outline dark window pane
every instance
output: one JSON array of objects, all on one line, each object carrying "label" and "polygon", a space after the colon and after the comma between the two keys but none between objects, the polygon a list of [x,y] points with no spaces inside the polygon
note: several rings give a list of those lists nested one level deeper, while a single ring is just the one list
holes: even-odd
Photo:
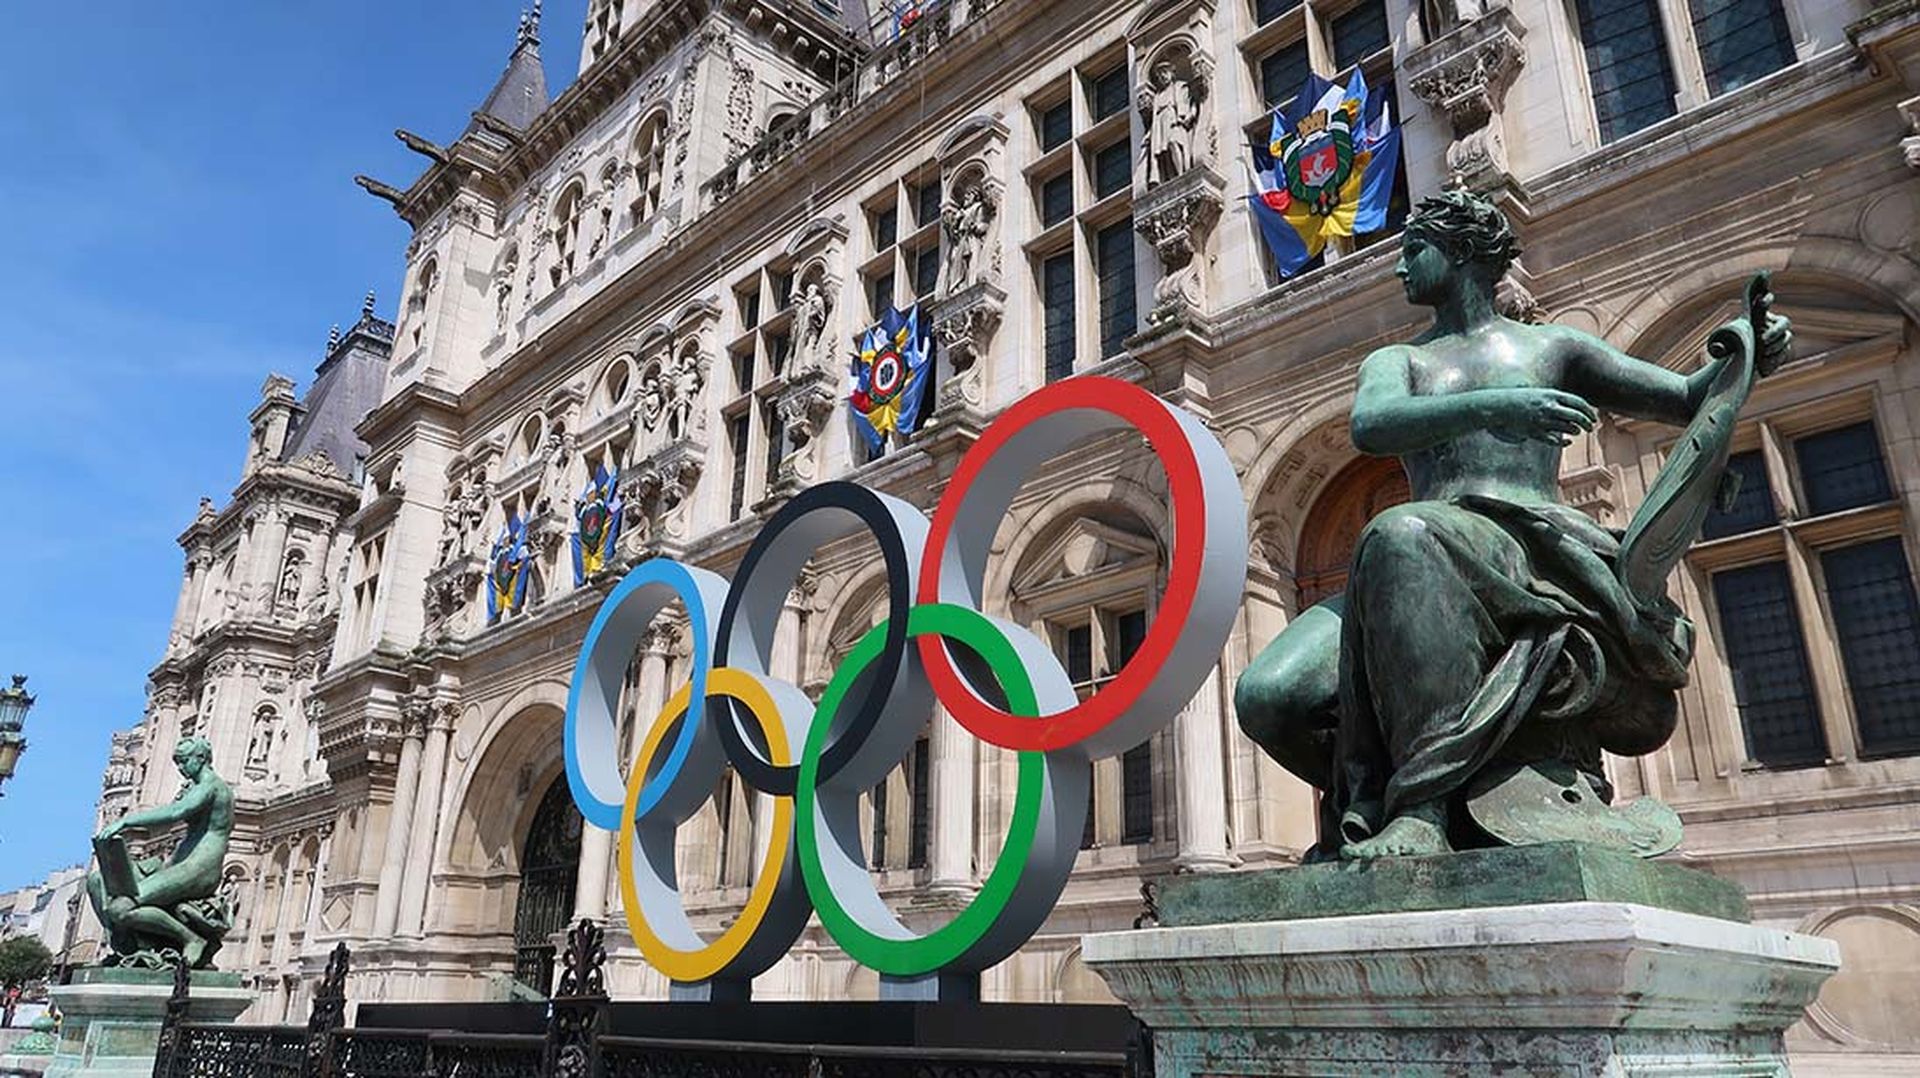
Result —
[{"label": "dark window pane", "polygon": [[1837,636],[1845,664],[1863,755],[1920,751],[1920,612],[1902,542],[1895,537],[1825,552],[1821,557]]},{"label": "dark window pane", "polygon": [[1818,764],[1826,758],[1826,749],[1802,635],[1785,564],[1774,562],[1714,574],[1712,582],[1722,630],[1724,654],[1732,676],[1736,700],[1753,760],[1772,766]]},{"label": "dark window pane", "polygon": [[1041,190],[1041,213],[1043,227],[1051,227],[1067,219],[1073,213],[1073,180],[1071,174],[1063,174],[1043,183]]},{"label": "dark window pane", "polygon": [[1130,217],[1101,231],[1097,238],[1101,323],[1101,358],[1114,355],[1124,350],[1124,343],[1136,330],[1136,304],[1134,266],[1133,221]]},{"label": "dark window pane", "polygon": [[786,333],[771,335],[768,339],[769,359],[771,368],[770,374],[777,375],[784,370],[785,364],[791,353],[791,336]]},{"label": "dark window pane", "polygon": [[1144,610],[1123,613],[1115,619],[1116,638],[1113,659],[1113,667],[1116,672],[1129,661],[1138,650],[1145,638],[1147,630],[1147,616]]},{"label": "dark window pane", "polygon": [[881,250],[896,244],[898,235],[898,212],[895,208],[873,213],[872,224],[875,250]]},{"label": "dark window pane", "polygon": [[760,296],[756,289],[752,292],[741,294],[739,298],[743,328],[749,330],[756,328],[759,321],[759,310]]},{"label": "dark window pane", "polygon": [[766,437],[767,448],[766,466],[764,474],[766,484],[770,487],[778,472],[779,466],[787,451],[784,427],[777,408],[772,400],[762,400],[763,427]]},{"label": "dark window pane", "polygon": [[1132,178],[1132,149],[1130,139],[1123,139],[1098,151],[1094,158],[1094,183],[1096,198],[1105,198],[1124,190],[1130,186]]},{"label": "dark window pane", "polygon": [[1089,94],[1094,120],[1098,121],[1121,111],[1127,107],[1130,94],[1129,78],[1126,66],[1122,64],[1107,74],[1092,81]]},{"label": "dark window pane", "polygon": [[1080,846],[1082,850],[1094,847],[1096,840],[1096,824],[1097,820],[1095,783],[1089,774],[1086,815]]},{"label": "dark window pane", "polygon": [[740,518],[744,506],[747,481],[747,456],[750,436],[749,417],[745,414],[728,419],[729,436],[733,469],[730,502],[730,519],[736,520]]},{"label": "dark window pane", "polygon": [[1675,114],[1675,88],[1665,38],[1655,0],[1575,0],[1602,141],[1613,141]]},{"label": "dark window pane", "polygon": [[1076,685],[1082,685],[1093,680],[1092,657],[1092,636],[1090,626],[1082,625],[1069,628],[1065,635],[1065,648],[1064,665],[1070,681]]},{"label": "dark window pane", "polygon": [[1796,58],[1792,38],[1780,0],[1691,0],[1694,30],[1710,92],[1715,95],[1736,89],[1793,63]]},{"label": "dark window pane", "polygon": [[1376,52],[1388,47],[1390,40],[1385,8],[1383,0],[1369,0],[1331,20],[1335,65],[1343,69],[1354,65]]},{"label": "dark window pane", "polygon": [[1298,95],[1310,70],[1310,64],[1306,42],[1302,40],[1277,50],[1260,60],[1260,77],[1263,97],[1268,107],[1275,107]]},{"label": "dark window pane", "polygon": [[924,737],[916,741],[911,758],[910,785],[910,803],[911,811],[908,868],[920,868],[926,865],[929,839],[931,802],[929,741]]},{"label": "dark window pane", "polygon": [[1255,15],[1257,24],[1262,25],[1271,22],[1299,6],[1300,0],[1255,0]]},{"label": "dark window pane", "polygon": [[1124,753],[1122,759],[1123,828],[1122,842],[1129,845],[1150,842],[1153,837],[1153,775],[1152,742],[1148,741]]},{"label": "dark window pane", "polygon": [[886,851],[888,791],[890,775],[874,787],[871,794],[873,813],[869,863],[875,869],[884,867]]},{"label": "dark window pane", "polygon": [[1040,115],[1038,124],[1042,152],[1048,152],[1066,143],[1072,136],[1072,110],[1070,101],[1064,101],[1045,110]]},{"label": "dark window pane", "polygon": [[792,285],[792,275],[788,273],[777,273],[770,276],[770,282],[776,309],[783,310],[787,307],[791,299]]},{"label": "dark window pane", "polygon": [[1730,455],[1727,466],[1728,473],[1739,476],[1739,492],[1730,510],[1722,513],[1717,505],[1710,509],[1703,528],[1703,538],[1713,539],[1750,531],[1775,524],[1777,520],[1774,500],[1761,451],[1754,450]]},{"label": "dark window pane", "polygon": [[917,254],[915,261],[914,284],[916,296],[925,299],[932,298],[936,290],[941,267],[940,248],[936,246],[924,249]]},{"label": "dark window pane", "polygon": [[917,188],[915,201],[916,223],[919,227],[924,227],[939,219],[942,199],[941,183],[937,175]]},{"label": "dark window pane", "polygon": [[737,393],[746,393],[753,387],[755,356],[751,345],[731,353]]},{"label": "dark window pane", "polygon": [[891,272],[872,279],[870,286],[871,315],[874,321],[879,321],[884,314],[893,307],[893,300],[895,285],[895,276]]},{"label": "dark window pane", "polygon": [[1888,501],[1892,494],[1873,423],[1866,422],[1797,439],[1794,444],[1809,513],[1815,516]]},{"label": "dark window pane", "polygon": [[1048,381],[1069,377],[1073,372],[1075,357],[1075,277],[1072,251],[1046,259],[1042,266],[1042,276],[1045,374]]}]

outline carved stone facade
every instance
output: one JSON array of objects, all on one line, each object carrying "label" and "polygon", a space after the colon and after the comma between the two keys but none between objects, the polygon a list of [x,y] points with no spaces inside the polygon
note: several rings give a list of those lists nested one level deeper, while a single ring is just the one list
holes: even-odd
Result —
[{"label": "carved stone facade", "polygon": [[[1143,754],[1095,766],[1093,828],[1056,922],[985,980],[988,999],[1104,1000],[1076,953],[1080,932],[1131,925],[1141,879],[1168,872],[1288,863],[1315,838],[1312,794],[1259,755],[1233,724],[1231,685],[1254,653],[1338,580],[1364,515],[1400,495],[1353,452],[1344,422],[1358,364],[1370,350],[1425,328],[1396,278],[1392,236],[1363,237],[1291,280],[1274,278],[1249,210],[1244,141],[1265,135],[1264,74],[1298,52],[1331,77],[1359,64],[1375,87],[1394,80],[1407,194],[1415,201],[1462,177],[1500,193],[1529,253],[1502,301],[1518,317],[1547,317],[1684,371],[1751,271],[1770,268],[1806,358],[1760,388],[1745,437],[1782,508],[1768,527],[1700,545],[1671,589],[1702,639],[1674,744],[1647,758],[1610,764],[1621,797],[1659,794],[1687,818],[1687,856],[1749,888],[1761,923],[1830,932],[1858,970],[1906,969],[1897,1010],[1843,971],[1794,1045],[1838,1074],[1861,1052],[1913,1066],[1911,969],[1918,966],[1920,756],[1885,748],[1852,691],[1825,559],[1852,549],[1920,551],[1920,395],[1912,181],[1894,120],[1920,90],[1914,15],[1868,16],[1866,0],[1786,0],[1794,63],[1714,93],[1696,43],[1673,36],[1673,115],[1604,142],[1577,21],[1549,0],[1502,5],[1308,0],[1263,23],[1249,0],[936,5],[906,34],[838,26],[815,4],[628,0],[606,24],[575,88],[513,120],[487,112],[395,200],[414,230],[406,281],[437,257],[437,283],[399,329],[421,352],[396,359],[359,432],[369,448],[348,539],[308,564],[330,584],[307,598],[333,638],[283,660],[263,647],[210,674],[246,612],[274,605],[281,566],[220,576],[249,518],[255,550],[279,528],[269,505],[207,509],[187,550],[201,611],[155,676],[149,747],[191,722],[244,732],[262,702],[292,731],[314,716],[308,773],[325,779],[263,801],[242,893],[272,926],[242,958],[269,980],[318,973],[334,941],[354,946],[353,999],[501,999],[516,963],[515,916],[531,816],[561,771],[561,723],[576,650],[613,572],[573,585],[564,511],[536,554],[527,609],[487,626],[481,549],[506,521],[569,505],[596,467],[618,467],[627,521],[618,561],[664,552],[730,575],[762,519],[802,484],[849,476],[929,508],[981,426],[1055,376],[1088,372],[1140,381],[1199,414],[1229,448],[1255,523],[1255,573],[1218,674]],[[1054,462],[1023,485],[988,559],[989,612],[1037,628],[1087,662],[1090,692],[1119,662],[1122,635],[1153,615],[1170,538],[1162,471],[1138,440],[1114,438]],[[1006,759],[939,722],[867,807],[882,893],[913,918],[975,888],[999,852],[1011,784]],[[1721,599],[1758,565],[1798,606],[1818,757],[1790,766],[1760,759]],[[851,338],[884,306],[919,303],[940,342],[929,426],[868,461],[842,403]],[[873,551],[854,537],[823,546],[773,641],[774,675],[816,692],[883,606]],[[729,918],[753,873],[752,793],[736,785],[682,828],[683,875],[695,924],[711,932]],[[1615,527],[1632,514],[1674,431],[1611,423],[1566,451],[1567,498]],[[1836,516],[1795,506],[1807,437],[1872,429],[1888,497]],[[584,829],[572,913],[605,921],[614,996],[661,995],[620,920],[610,835]],[[633,658],[622,722],[628,748],[658,721],[690,662],[685,637],[665,624]],[[878,987],[817,934],[755,987],[769,998],[872,998]],[[643,162],[666,170],[651,212],[632,213]],[[575,235],[556,230],[574,183],[588,206]],[[1691,24],[1682,0],[1659,0],[1664,31]],[[548,272],[563,241],[573,263],[557,284]],[[481,523],[462,506],[485,485]]]}]

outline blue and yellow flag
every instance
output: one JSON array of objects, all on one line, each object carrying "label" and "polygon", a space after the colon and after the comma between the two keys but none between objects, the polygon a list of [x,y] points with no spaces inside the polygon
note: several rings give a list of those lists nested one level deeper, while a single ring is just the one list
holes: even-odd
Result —
[{"label": "blue and yellow flag", "polygon": [[1361,73],[1356,70],[1344,88],[1312,73],[1289,111],[1275,108],[1267,159],[1256,158],[1255,193],[1251,198],[1254,213],[1281,275],[1291,277],[1322,252],[1329,238],[1383,229],[1399,158],[1400,131],[1392,125],[1385,94],[1371,96]]},{"label": "blue and yellow flag", "polygon": [[856,355],[851,366],[852,384],[849,396],[856,428],[873,456],[883,452],[888,433],[911,434],[918,429],[927,386],[931,378],[932,339],[918,304],[907,310],[889,309],[879,323],[856,338]]},{"label": "blue and yellow flag", "polygon": [[517,516],[509,516],[493,544],[490,552],[487,589],[488,625],[496,624],[504,615],[517,612],[525,602],[531,568],[531,558],[528,550],[526,524]]},{"label": "blue and yellow flag", "polygon": [[596,467],[589,483],[576,500],[574,508],[576,528],[571,540],[575,586],[584,586],[588,579],[599,573],[612,561],[620,533],[623,502],[618,491],[618,468]]}]

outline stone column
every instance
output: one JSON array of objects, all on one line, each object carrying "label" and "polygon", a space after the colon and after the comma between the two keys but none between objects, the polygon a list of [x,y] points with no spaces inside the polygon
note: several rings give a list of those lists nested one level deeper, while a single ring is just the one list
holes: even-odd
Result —
[{"label": "stone column", "polygon": [[177,601],[170,642],[170,651],[183,650],[193,635],[193,626],[198,614],[199,601],[206,571],[211,558],[202,550],[196,550],[187,557],[183,573],[183,580]]},{"label": "stone column", "polygon": [[266,890],[266,876],[271,867],[271,857],[263,856],[256,866],[248,906],[249,932],[244,961],[246,969],[255,969],[260,963],[262,954],[266,924],[264,901]]},{"label": "stone column", "polygon": [[[635,718],[630,735],[630,742],[621,748],[626,761],[633,760],[649,726],[666,705],[668,660],[672,646],[673,630],[661,627],[647,633],[643,640],[635,692]],[[611,896],[612,908],[617,912],[624,907],[616,887]],[[585,833],[592,834],[597,830],[589,826]],[[586,858],[583,843],[583,865]],[[603,870],[603,888],[606,874]],[[724,860],[724,848],[720,854]]]},{"label": "stone column", "polygon": [[389,940],[394,936],[398,919],[406,851],[420,771],[425,719],[422,702],[407,701],[404,719],[405,729],[395,779],[394,793],[390,809],[377,888],[373,935],[378,940]]},{"label": "stone column", "polygon": [[1176,720],[1178,816],[1178,866],[1188,871],[1214,871],[1229,867],[1234,863],[1227,846],[1226,790],[1221,729],[1222,718],[1220,669],[1216,664],[1202,686]]},{"label": "stone column", "polygon": [[972,859],[975,810],[974,780],[975,770],[975,742],[943,708],[937,708],[930,732],[930,790],[923,792],[932,798],[930,809],[930,890],[937,893],[967,895],[976,889]]},{"label": "stone column", "polygon": [[[776,679],[799,685],[803,677],[801,643],[803,614],[807,600],[813,589],[812,581],[803,576],[788,593],[780,614],[769,664],[769,673]],[[753,845],[750,855],[752,876],[757,878],[761,865],[761,853],[769,848],[771,837],[769,831],[773,814],[772,796],[756,790],[752,799]]]},{"label": "stone column", "polygon": [[277,968],[288,961],[291,951],[293,896],[296,886],[298,871],[298,856],[290,846],[286,872],[278,898],[274,946],[272,951],[271,964]]},{"label": "stone column", "polygon": [[264,616],[273,610],[279,579],[281,562],[283,558],[289,529],[285,513],[277,508],[266,510],[257,526],[260,532],[253,547],[253,561],[249,568],[253,586],[249,614]]},{"label": "stone column", "polygon": [[432,869],[433,848],[451,727],[455,715],[449,701],[437,701],[432,707],[421,760],[422,773],[415,792],[406,856],[405,879],[401,897],[401,929],[404,934],[416,936],[424,935],[425,909]]},{"label": "stone column", "polygon": [[306,916],[305,939],[308,949],[312,949],[320,927],[320,917],[324,901],[325,867],[330,863],[333,835],[333,825],[322,825],[321,843],[314,868],[309,906]]}]

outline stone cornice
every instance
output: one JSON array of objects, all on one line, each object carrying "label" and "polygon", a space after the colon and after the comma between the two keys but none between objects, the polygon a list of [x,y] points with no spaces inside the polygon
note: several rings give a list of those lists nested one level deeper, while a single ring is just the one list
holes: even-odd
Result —
[{"label": "stone cornice", "polygon": [[448,427],[458,429],[461,395],[423,381],[408,384],[392,397],[371,410],[356,428],[356,434],[369,445],[379,449],[404,426],[417,426],[423,413],[437,412],[446,418]]}]

